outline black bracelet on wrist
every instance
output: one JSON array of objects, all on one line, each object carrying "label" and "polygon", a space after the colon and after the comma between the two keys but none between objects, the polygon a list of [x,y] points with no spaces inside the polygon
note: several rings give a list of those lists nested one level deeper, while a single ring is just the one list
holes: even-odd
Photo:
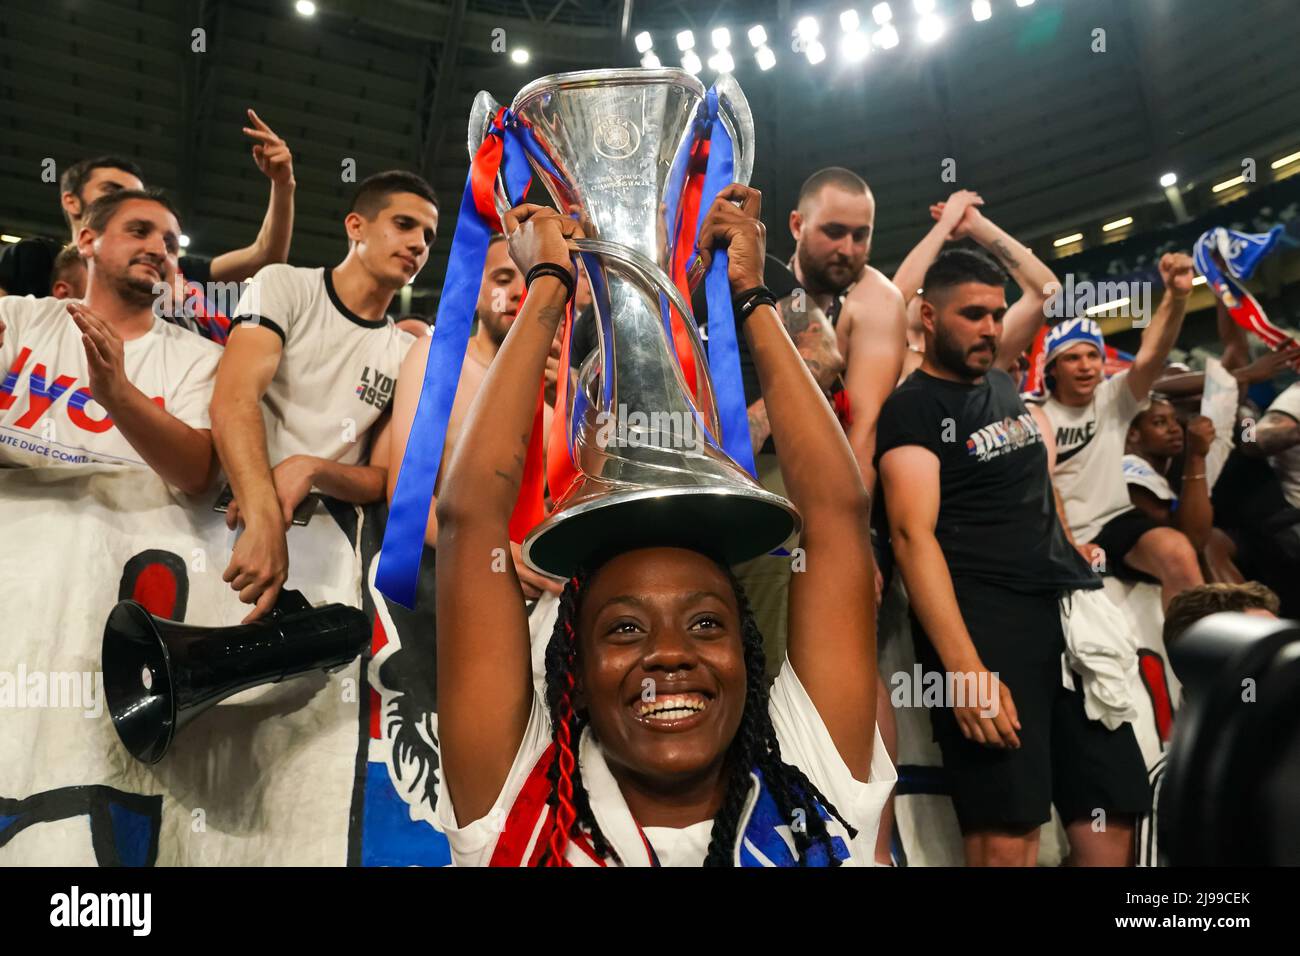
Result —
[{"label": "black bracelet on wrist", "polygon": [[738,293],[733,296],[733,312],[737,326],[743,326],[755,309],[762,305],[769,305],[775,308],[778,300],[774,293],[765,286],[757,286]]},{"label": "black bracelet on wrist", "polygon": [[538,276],[547,275],[557,278],[565,285],[567,291],[566,301],[574,296],[576,288],[576,281],[570,267],[550,262],[543,262],[535,265],[529,270],[525,278],[526,288],[530,288],[533,282]]}]

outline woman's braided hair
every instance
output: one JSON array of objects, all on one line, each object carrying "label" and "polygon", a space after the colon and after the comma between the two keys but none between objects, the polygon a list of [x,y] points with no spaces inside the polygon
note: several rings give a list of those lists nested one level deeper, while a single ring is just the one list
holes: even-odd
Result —
[{"label": "woman's braided hair", "polygon": [[[734,865],[734,851],[743,809],[751,788],[751,772],[759,770],[782,819],[789,820],[800,866],[808,865],[811,849],[820,846],[829,865],[840,865],[819,806],[836,818],[854,838],[857,832],[800,769],[784,762],[768,710],[768,693],[762,637],[742,587],[727,567],[721,565],[728,576],[740,609],[747,690],[740,727],[728,750],[726,764],[727,784],[721,807],[715,817],[705,866],[725,867]],[[574,709],[572,702],[577,670],[579,602],[593,571],[583,569],[568,580],[560,598],[559,614],[545,654],[545,684],[555,755],[548,772],[550,787],[548,802],[555,815],[555,824],[539,862],[542,866],[563,866],[566,848],[572,837],[584,834],[601,860],[616,857],[594,818],[577,759],[577,747],[589,716]]]}]

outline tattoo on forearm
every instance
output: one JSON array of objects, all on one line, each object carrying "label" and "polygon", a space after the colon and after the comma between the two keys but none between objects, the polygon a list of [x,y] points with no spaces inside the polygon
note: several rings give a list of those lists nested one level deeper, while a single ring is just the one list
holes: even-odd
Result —
[{"label": "tattoo on forearm", "polygon": [[809,328],[814,319],[814,312],[818,311],[815,306],[809,308],[805,296],[803,302],[804,308],[795,308],[795,296],[787,296],[778,302],[778,310],[782,321],[788,333],[792,339]]},{"label": "tattoo on forearm", "polygon": [[553,329],[558,325],[564,314],[564,308],[555,306],[546,306],[538,310],[537,317],[539,322],[548,328]]},{"label": "tattoo on forearm", "polygon": [[757,450],[763,445],[770,434],[770,425],[765,405],[761,399],[752,405],[747,412],[752,446]]},{"label": "tattoo on forearm", "polygon": [[996,240],[993,244],[993,250],[995,254],[1002,262],[1008,270],[1014,270],[1018,268],[1019,264],[1010,247],[1003,240]]}]

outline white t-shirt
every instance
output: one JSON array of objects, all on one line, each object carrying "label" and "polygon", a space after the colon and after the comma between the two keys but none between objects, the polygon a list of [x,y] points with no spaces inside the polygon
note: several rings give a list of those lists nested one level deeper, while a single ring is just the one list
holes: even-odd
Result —
[{"label": "white t-shirt", "polygon": [[[787,658],[770,691],[769,712],[785,763],[797,766],[858,832],[853,840],[834,817],[827,822],[828,832],[847,846],[849,857],[842,865],[872,866],[881,811],[898,778],[877,729],[868,783],[855,779],[839,754],[821,718]],[[459,827],[445,778],[440,776],[437,806],[438,824],[449,840],[455,866],[487,866],[504,832],[518,843],[519,866],[530,860],[546,815],[525,812],[531,801],[525,787],[551,742],[551,723],[543,700],[535,693],[528,726],[501,793],[488,815]],[[711,838],[713,821],[705,821],[680,829],[652,827],[638,828],[589,728],[584,731],[578,753],[582,777],[594,815],[607,841],[626,865],[652,865],[640,835],[644,833],[660,866],[697,866],[703,864]],[[582,850],[570,845],[568,859],[576,865],[596,865]],[[538,792],[532,792],[531,803],[536,805]],[[516,826],[513,819],[522,817],[522,825]],[[752,792],[746,807],[755,802]],[[788,835],[782,838],[792,848]],[[765,859],[760,853],[750,859]]]},{"label": "white t-shirt", "polygon": [[[0,467],[53,467],[94,462],[133,467],[148,467],[90,392],[88,366],[81,333],[66,309],[66,299],[9,296],[0,298],[0,320],[6,326],[0,351]],[[157,318],[148,333],[123,343],[125,373],[133,385],[176,418],[195,429],[210,429],[208,413],[215,371],[223,349],[193,333]]]},{"label": "white t-shirt", "polygon": [[1177,497],[1165,476],[1154,469],[1145,459],[1135,454],[1125,454],[1123,458],[1123,472],[1126,483],[1144,488],[1163,501],[1176,502]]},{"label": "white t-shirt", "polygon": [[275,264],[262,268],[246,286],[231,322],[264,325],[282,338],[283,350],[278,368],[264,396],[269,463],[273,467],[291,455],[302,454],[355,465],[365,458],[367,433],[391,401],[400,364],[415,337],[397,328],[390,319],[366,320],[350,311],[336,295],[330,269],[311,269]]},{"label": "white t-shirt", "polygon": [[1056,461],[1053,480],[1061,494],[1074,538],[1081,543],[1093,541],[1104,525],[1114,518],[1132,509],[1122,465],[1127,431],[1135,415],[1149,405],[1149,396],[1139,401],[1128,386],[1128,372],[1124,371],[1102,382],[1087,405],[1075,407],[1064,405],[1049,394],[1040,404],[1054,431],[1056,447]]},{"label": "white t-shirt", "polygon": [[[1291,506],[1300,508],[1300,446],[1294,446],[1272,457],[1271,461],[1280,481],[1285,498]],[[1282,413],[1300,422],[1300,382],[1292,384],[1279,395],[1269,407],[1268,411]]]}]

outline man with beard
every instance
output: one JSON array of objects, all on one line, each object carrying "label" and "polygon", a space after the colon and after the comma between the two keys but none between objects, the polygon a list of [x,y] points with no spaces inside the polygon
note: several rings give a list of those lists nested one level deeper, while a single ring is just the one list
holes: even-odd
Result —
[{"label": "man with beard", "polygon": [[[1062,602],[1083,602],[1077,591],[1099,589],[1102,583],[1066,538],[1056,513],[1043,438],[1009,375],[995,364],[1004,315],[1006,272],[985,254],[955,249],[939,255],[924,276],[921,316],[926,338],[923,363],[883,405],[876,451],[895,553],[911,602],[916,655],[925,672],[949,675],[964,685],[988,689],[977,702],[957,693],[931,712],[932,727],[943,757],[969,865],[1035,865],[1039,831],[1055,803],[1071,844],[1071,862],[1080,865],[1125,865],[1131,862],[1133,819],[1150,806],[1143,760],[1130,723],[1111,730],[1086,715],[1080,682],[1063,687],[1062,656],[1065,649]],[[1093,829],[1097,810],[1105,811],[1105,828]]]},{"label": "man with beard", "polygon": [[200,494],[210,485],[215,463],[207,408],[220,348],[156,317],[152,310],[155,283],[171,281],[177,268],[180,228],[175,209],[161,193],[126,189],[96,201],[87,210],[76,242],[89,271],[84,300],[8,296],[0,300],[0,467],[54,467],[95,462],[124,467],[148,467],[181,493]]},{"label": "man with beard", "polygon": [[[223,344],[227,337],[229,321],[206,301],[205,288],[210,283],[232,283],[246,280],[267,264],[286,261],[293,229],[295,181],[290,147],[250,108],[244,134],[254,144],[251,148],[254,163],[271,184],[266,212],[255,240],[246,247],[225,252],[211,260],[191,255],[179,256],[172,302],[162,309],[164,317]],[[60,178],[60,205],[73,242],[77,241],[86,208],[95,200],[114,191],[144,189],[142,169],[128,159],[109,155],[80,160],[67,168]],[[52,238],[37,236],[0,248],[0,295],[48,295],[53,284],[55,261],[64,243]]]},{"label": "man with beard", "polygon": [[[510,256],[504,235],[493,234],[485,258],[483,276],[475,311],[477,329],[468,344],[448,422],[442,463],[448,464],[461,438],[465,420],[489,368],[515,319],[524,293],[524,278]],[[419,400],[432,339],[426,335],[410,349],[401,367],[393,406],[392,439],[388,454],[387,497],[391,503]],[[526,596],[535,600],[544,590],[559,594],[561,584],[535,572],[523,562],[519,544],[511,542],[515,568]],[[555,387],[554,373],[558,365],[558,343],[547,362],[548,405],[544,406],[544,435],[548,435]],[[437,542],[436,487],[435,497],[430,504],[425,540],[427,547],[434,548]],[[432,568],[432,562],[425,562],[423,567]]]},{"label": "man with beard", "polygon": [[[797,246],[789,267],[798,286],[806,292],[811,304],[822,310],[833,331],[844,373],[835,375],[828,391],[846,431],[867,490],[873,489],[876,480],[873,459],[877,418],[881,406],[896,384],[906,348],[904,300],[890,279],[867,263],[874,226],[875,199],[865,181],[848,169],[830,166],[811,175],[801,187],[797,207],[790,213],[789,228]],[[828,348],[829,362],[836,358]]]},{"label": "man with beard", "polygon": [[[1121,466],[1126,439],[1132,419],[1149,404],[1150,392],[1181,329],[1194,274],[1191,256],[1171,252],[1160,259],[1159,270],[1166,291],[1144,331],[1132,367],[1108,379],[1104,377],[1105,343],[1098,323],[1085,317],[1066,318],[1051,329],[1044,341],[1044,376],[1048,393],[1030,407],[1045,440],[1054,482],[1060,493],[1068,532],[1094,567],[1100,563],[1121,579],[1142,580],[1142,574],[1160,581],[1164,606],[1180,591],[1204,583],[1195,550],[1182,530],[1161,526],[1131,502]],[[1184,476],[1184,481],[1207,479],[1204,467]]]},{"label": "man with beard", "polygon": [[246,621],[264,615],[273,605],[289,570],[286,533],[298,507],[314,489],[346,503],[363,504],[383,498],[387,481],[387,414],[401,362],[415,339],[395,326],[386,313],[395,294],[417,276],[426,261],[437,228],[437,201],[428,183],[413,173],[395,170],[373,175],[359,185],[344,223],[350,247],[343,262],[331,269],[267,265],[247,286],[234,313],[231,335],[219,367],[211,407],[214,441],[234,493],[226,519],[232,529],[244,524],[223,577],[246,603],[255,605]]}]

